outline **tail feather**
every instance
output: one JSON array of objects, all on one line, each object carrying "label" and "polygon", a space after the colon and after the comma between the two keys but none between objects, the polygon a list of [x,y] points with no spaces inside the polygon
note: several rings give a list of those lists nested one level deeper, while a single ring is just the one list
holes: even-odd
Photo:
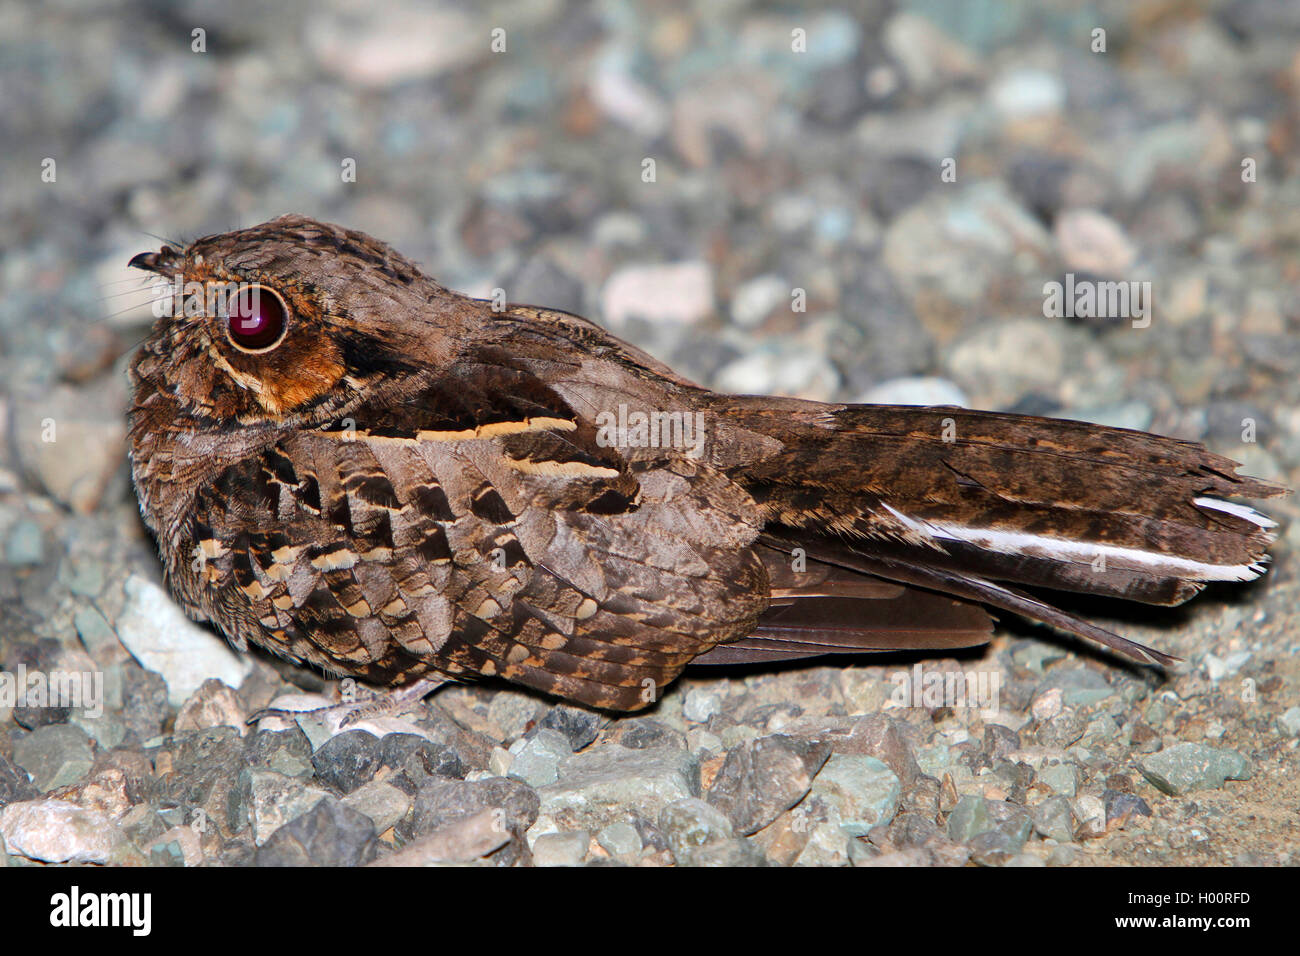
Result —
[{"label": "tail feather", "polygon": [[773,547],[801,547],[822,562],[846,571],[942,592],[1038,619],[1150,663],[1172,659],[1083,621],[1007,584],[1052,588],[1165,605],[1182,604],[1211,581],[1248,581],[1264,573],[1275,526],[1269,518],[1232,498],[1286,494],[1283,487],[1236,473],[1236,463],[1191,442],[1084,423],[941,407],[833,406],[791,401],[780,404],[734,397],[725,400],[727,418],[773,443],[764,455],[732,470],[764,510]]}]

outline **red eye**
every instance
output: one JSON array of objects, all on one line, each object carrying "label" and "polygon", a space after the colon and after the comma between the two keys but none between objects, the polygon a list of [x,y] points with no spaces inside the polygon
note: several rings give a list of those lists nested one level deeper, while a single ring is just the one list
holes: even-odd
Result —
[{"label": "red eye", "polygon": [[239,293],[229,301],[227,309],[227,335],[232,344],[243,351],[258,352],[268,350],[279,344],[284,334],[288,310],[280,296],[264,285],[241,286]]}]

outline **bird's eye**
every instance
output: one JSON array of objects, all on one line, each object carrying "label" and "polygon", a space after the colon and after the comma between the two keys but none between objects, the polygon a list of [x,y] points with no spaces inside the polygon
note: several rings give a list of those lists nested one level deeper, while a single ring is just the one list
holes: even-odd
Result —
[{"label": "bird's eye", "polygon": [[227,337],[236,348],[246,352],[265,352],[277,346],[283,338],[287,323],[288,309],[280,295],[266,286],[256,285],[244,285],[227,303],[226,327]]}]

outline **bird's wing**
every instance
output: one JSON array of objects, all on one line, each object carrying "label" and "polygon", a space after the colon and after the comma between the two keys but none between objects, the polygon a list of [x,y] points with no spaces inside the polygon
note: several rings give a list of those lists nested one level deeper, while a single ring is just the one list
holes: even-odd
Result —
[{"label": "bird's wing", "polygon": [[401,683],[430,669],[452,675],[494,675],[595,706],[632,710],[651,703],[694,655],[751,629],[767,600],[766,571],[750,545],[758,534],[752,500],[719,472],[682,456],[633,462],[599,441],[595,426],[530,373],[486,355],[444,370],[396,402],[389,396],[318,429],[299,431],[215,476],[199,490],[188,524],[189,548],[206,552],[204,609],[234,632],[301,660],[382,683]]}]

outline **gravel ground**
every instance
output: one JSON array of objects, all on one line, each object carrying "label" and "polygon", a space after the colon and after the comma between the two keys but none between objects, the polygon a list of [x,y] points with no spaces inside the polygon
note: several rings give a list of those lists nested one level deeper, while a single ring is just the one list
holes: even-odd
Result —
[{"label": "gravel ground", "polygon": [[[584,312],[698,380],[718,388],[839,400],[938,402],[1080,418],[1202,440],[1260,476],[1300,486],[1300,52],[1300,5],[1278,2],[955,4],[925,0],[810,7],[769,3],[569,3],[320,5],[22,2],[0,6],[0,286],[0,664],[7,675],[87,672],[102,682],[102,707],[0,706],[0,862],[195,865],[326,863],[933,865],[1280,864],[1300,862],[1300,635],[1294,498],[1269,506],[1284,529],[1267,579],[1160,614],[1090,606],[1108,625],[1186,660],[1168,676],[1133,669],[1044,630],[1006,621],[990,646],[951,660],[892,655],[855,666],[695,672],[644,716],[611,718],[496,685],[457,688],[339,734],[311,718],[246,720],[278,697],[334,693],[313,674],[230,651],[214,633],[186,621],[161,589],[159,563],[136,512],[124,459],[125,357],[148,329],[147,295],[124,263],[164,235],[192,237],[297,211],[385,237],[451,287]],[[1068,279],[1149,282],[1145,317],[1062,317],[1045,306],[1045,284]],[[899,707],[900,687],[968,674],[978,701],[922,695]]]}]

